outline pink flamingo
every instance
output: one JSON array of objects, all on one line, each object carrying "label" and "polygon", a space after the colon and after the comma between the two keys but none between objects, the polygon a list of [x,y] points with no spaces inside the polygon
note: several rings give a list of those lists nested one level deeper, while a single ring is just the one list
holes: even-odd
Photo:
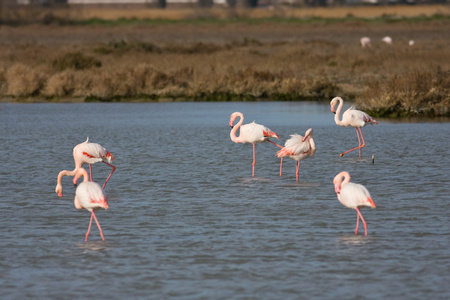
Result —
[{"label": "pink flamingo", "polygon": [[[338,119],[343,105],[343,99],[340,97],[334,97],[330,103],[332,112],[335,113],[335,121],[337,125],[346,127],[351,126],[355,128],[356,130],[359,143],[359,146],[344,152],[340,154],[340,157],[354,150],[359,149],[359,155],[361,158],[361,148],[365,147],[365,143],[361,129],[364,126],[368,124],[378,124],[378,122],[366,113],[359,110],[356,110],[354,106],[351,107],[344,112],[342,116],[342,120]],[[339,101],[337,112],[335,109],[335,105]]]},{"label": "pink flamingo", "polygon": [[362,48],[371,47],[371,39],[368,37],[362,37],[360,40],[360,41]]},{"label": "pink flamingo", "polygon": [[355,209],[357,212],[357,220],[355,232],[356,235],[358,231],[359,221],[360,217],[364,225],[365,230],[365,234],[367,237],[367,225],[361,213],[360,212],[359,207],[367,206],[370,207],[375,208],[376,206],[369,193],[367,189],[363,185],[352,183],[350,181],[350,174],[344,171],[336,175],[333,181],[338,200],[345,206],[349,208]]},{"label": "pink flamingo", "polygon": [[74,200],[74,204],[77,209],[86,209],[91,212],[91,216],[89,225],[88,230],[85,237],[85,241],[87,241],[91,228],[92,223],[92,219],[94,218],[99,230],[102,240],[104,240],[103,232],[97,219],[95,215],[94,210],[101,208],[108,209],[109,205],[106,197],[100,185],[94,182],[89,181],[87,171],[83,168],[79,168],[76,173],[74,177],[74,184],[82,176],[84,177],[84,181],[78,185],[76,191]]},{"label": "pink flamingo", "polygon": [[[278,151],[276,155],[282,158],[286,156],[296,161],[297,161],[296,174],[296,180],[298,183],[300,161],[306,158],[313,156],[316,150],[315,143],[313,137],[313,129],[309,128],[305,133],[304,137],[298,134],[291,135],[291,138],[285,142],[285,147]],[[282,174],[282,167],[280,164],[280,177]]]},{"label": "pink flamingo", "polygon": [[[269,140],[270,138],[274,137],[279,139],[279,136],[268,128],[262,125],[253,122],[249,124],[242,125],[244,118],[242,113],[238,112],[235,112],[231,114],[229,123],[232,129],[230,133],[231,140],[236,143],[253,143],[253,164],[252,177],[254,177],[255,161],[255,143],[259,143],[267,141],[283,149],[283,147]],[[240,118],[239,122],[234,126],[234,122],[238,117]],[[240,133],[239,137],[236,136],[236,132],[240,127]]]},{"label": "pink flamingo", "polygon": [[86,141],[75,146],[73,150],[73,154],[75,165],[75,169],[72,171],[63,170],[58,174],[57,185],[55,191],[61,197],[63,189],[62,190],[61,180],[63,176],[75,176],[77,170],[81,168],[84,163],[88,163],[90,171],[90,180],[93,181],[92,174],[92,164],[99,162],[103,162],[112,168],[112,170],[102,187],[103,188],[105,187],[111,176],[114,172],[116,168],[110,164],[114,158],[112,154],[99,144],[95,143],[90,143],[88,137]]}]

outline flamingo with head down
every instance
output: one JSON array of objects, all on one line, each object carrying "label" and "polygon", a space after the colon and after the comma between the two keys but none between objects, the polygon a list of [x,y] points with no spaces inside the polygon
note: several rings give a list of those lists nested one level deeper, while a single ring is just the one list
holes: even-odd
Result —
[{"label": "flamingo with head down", "polygon": [[101,208],[108,209],[109,205],[106,197],[100,185],[94,182],[89,181],[87,171],[83,168],[79,168],[76,172],[74,179],[75,184],[80,177],[84,177],[84,181],[78,185],[75,196],[74,200],[74,204],[77,209],[85,209],[91,212],[91,216],[89,225],[88,230],[85,236],[85,241],[87,241],[91,228],[92,223],[92,219],[94,218],[99,230],[102,240],[104,240],[104,235],[96,216],[95,215],[94,210]]},{"label": "flamingo with head down", "polygon": [[[315,143],[313,137],[313,129],[309,128],[305,133],[304,137],[298,134],[291,135],[291,138],[285,142],[285,147],[278,151],[276,155],[282,158],[286,156],[296,161],[297,161],[296,174],[296,180],[298,183],[299,173],[300,161],[306,158],[313,156],[316,150]],[[280,166],[280,177],[282,174],[282,166]]]},{"label": "flamingo with head down", "polygon": [[[255,143],[261,143],[267,141],[281,148],[283,147],[281,146],[269,140],[269,139],[273,137],[279,139],[279,136],[268,128],[262,125],[258,124],[254,122],[248,124],[242,125],[244,118],[243,114],[240,112],[235,112],[231,114],[229,124],[232,129],[230,133],[230,137],[233,142],[238,143],[253,143],[253,162],[252,177],[254,177],[254,173],[256,161],[255,156]],[[235,126],[234,123],[237,118],[241,118]],[[240,127],[240,135],[236,136],[237,131]]]},{"label": "flamingo with head down", "polygon": [[[331,110],[335,115],[335,123],[340,126],[345,126],[343,127],[351,126],[355,128],[356,130],[359,143],[359,146],[344,152],[340,154],[340,157],[352,151],[359,149],[359,155],[361,158],[361,148],[365,147],[365,143],[361,129],[361,128],[368,124],[378,124],[378,122],[366,113],[359,110],[356,110],[354,106],[351,107],[344,112],[341,119],[339,119],[340,115],[343,105],[343,99],[340,97],[335,97],[330,101]],[[338,101],[339,103],[337,110],[334,109]]]},{"label": "flamingo with head down", "polygon": [[361,207],[366,206],[374,208],[377,207],[372,199],[370,194],[367,189],[363,185],[357,184],[350,182],[350,174],[344,171],[336,175],[333,181],[334,186],[337,197],[340,202],[345,206],[349,208],[355,209],[357,212],[357,221],[356,225],[355,234],[357,234],[359,225],[359,219],[360,217],[364,225],[365,233],[367,237],[367,225],[359,209]]},{"label": "flamingo with head down", "polygon": [[61,171],[58,175],[57,181],[57,185],[54,191],[61,197],[63,189],[61,183],[62,177],[67,176],[75,176],[77,171],[81,168],[84,163],[88,163],[90,171],[90,180],[93,181],[92,174],[92,165],[98,162],[102,162],[111,167],[112,170],[102,187],[103,189],[116,169],[111,163],[114,159],[114,156],[112,154],[99,144],[90,142],[88,137],[86,141],[75,146],[73,150],[73,154],[75,165],[75,169],[71,171],[65,170]]}]

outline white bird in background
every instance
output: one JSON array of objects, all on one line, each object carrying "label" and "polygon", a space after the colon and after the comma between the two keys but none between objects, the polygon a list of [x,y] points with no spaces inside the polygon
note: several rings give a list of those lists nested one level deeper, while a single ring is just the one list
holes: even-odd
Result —
[{"label": "white bird in background", "polygon": [[359,209],[361,207],[366,206],[370,207],[375,208],[376,206],[370,195],[368,191],[363,185],[350,182],[350,174],[344,171],[335,176],[333,181],[336,194],[339,201],[345,206],[349,208],[357,210],[357,222],[355,232],[357,235],[359,224],[359,219],[360,217],[364,225],[365,231],[365,235],[367,235],[367,225]]},{"label": "white bird in background", "polygon": [[414,46],[415,42],[414,40],[411,40],[408,42],[409,46]]},{"label": "white bird in background", "polygon": [[360,41],[362,48],[371,47],[371,39],[368,37],[362,37],[360,40]]},{"label": "white bird in background", "polygon": [[[285,142],[285,147],[278,151],[276,155],[281,158],[286,157],[286,156],[296,161],[297,162],[296,171],[296,180],[298,183],[299,175],[299,171],[300,161],[306,158],[313,156],[316,150],[315,143],[313,137],[313,128],[309,128],[305,133],[304,137],[298,134],[293,134],[290,139]],[[280,165],[280,177],[282,174],[282,165]]]},{"label": "white bird in background", "polygon": [[392,38],[388,36],[385,36],[382,40],[383,42],[389,45],[392,45]]},{"label": "white bird in background", "polygon": [[74,204],[77,209],[86,209],[91,212],[91,216],[89,226],[85,238],[87,242],[90,231],[92,223],[92,219],[94,218],[99,230],[102,240],[104,240],[103,232],[97,219],[95,215],[94,210],[101,208],[108,209],[109,205],[106,197],[100,185],[94,182],[89,181],[87,171],[83,168],[78,169],[74,178],[74,184],[82,176],[84,177],[84,181],[78,185],[75,196],[74,200]]},{"label": "white bird in background", "polygon": [[[259,143],[267,141],[281,148],[283,147],[281,146],[269,140],[269,139],[273,137],[279,139],[279,136],[268,128],[262,125],[253,122],[249,124],[242,125],[244,118],[242,113],[238,112],[231,113],[229,125],[230,125],[232,129],[230,133],[230,137],[233,142],[238,143],[253,143],[253,164],[252,177],[254,177],[255,163],[255,143]],[[238,118],[240,118],[239,122],[234,126],[234,121]],[[240,127],[240,134],[237,138],[236,133]]]},{"label": "white bird in background", "polygon": [[[338,119],[343,105],[343,99],[340,97],[335,97],[330,101],[331,110],[335,115],[335,123],[340,126],[345,126],[343,127],[351,126],[356,129],[359,143],[359,146],[349,150],[340,154],[340,158],[347,153],[355,150],[359,148],[359,155],[361,158],[361,148],[365,147],[365,142],[362,133],[361,128],[368,124],[378,124],[378,122],[366,113],[355,109],[354,106],[351,107],[344,112],[342,116],[342,120]],[[336,111],[335,106],[339,100],[339,105]]]}]

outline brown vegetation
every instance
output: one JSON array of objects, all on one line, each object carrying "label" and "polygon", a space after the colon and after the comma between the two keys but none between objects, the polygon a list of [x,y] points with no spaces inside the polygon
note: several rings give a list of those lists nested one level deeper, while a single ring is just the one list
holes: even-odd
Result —
[{"label": "brown vegetation", "polygon": [[[69,98],[92,101],[122,101],[129,100],[152,101],[163,99],[181,100],[222,101],[266,99],[279,100],[328,100],[337,95],[356,102],[376,115],[450,115],[450,65],[449,40],[450,24],[448,19],[369,23],[350,19],[340,22],[308,23],[267,20],[258,22],[155,23],[113,26],[105,25],[88,25],[54,26],[32,25],[13,27],[3,26],[0,32],[0,95],[8,101],[31,99],[42,101],[58,101]],[[361,48],[359,38],[366,35],[372,37],[372,48]],[[385,34],[393,37],[394,45],[385,45],[380,41]],[[417,42],[413,47],[407,45],[410,38]]]}]

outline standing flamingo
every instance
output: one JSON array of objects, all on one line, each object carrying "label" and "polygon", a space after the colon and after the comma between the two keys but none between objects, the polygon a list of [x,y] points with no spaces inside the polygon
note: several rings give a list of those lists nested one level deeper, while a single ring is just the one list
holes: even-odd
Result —
[{"label": "standing flamingo", "polygon": [[[267,141],[281,148],[283,147],[269,140],[270,138],[274,137],[279,139],[279,136],[268,128],[262,125],[253,122],[249,124],[242,125],[244,118],[242,113],[238,112],[235,112],[231,114],[229,123],[232,129],[230,133],[231,140],[236,143],[253,143],[253,162],[252,177],[254,177],[255,163],[255,143],[259,143]],[[240,118],[239,122],[234,126],[234,122],[238,117]],[[236,132],[240,127],[240,133],[239,137],[236,136]]]},{"label": "standing flamingo", "polygon": [[110,164],[114,158],[112,154],[99,144],[95,143],[90,143],[88,137],[86,141],[75,146],[73,150],[73,154],[75,165],[75,169],[72,171],[63,170],[58,174],[57,185],[55,190],[58,195],[62,197],[62,189],[61,180],[63,176],[75,176],[77,170],[81,168],[84,163],[88,163],[90,171],[90,180],[93,181],[92,174],[92,164],[99,162],[103,162],[112,168],[112,170],[102,187],[103,189],[106,185],[106,184],[114,172],[116,168]]},{"label": "standing flamingo", "polygon": [[[359,143],[359,146],[349,150],[340,154],[340,157],[354,150],[359,149],[359,155],[361,158],[361,148],[365,147],[365,143],[361,129],[364,126],[368,124],[378,124],[378,122],[366,113],[359,110],[356,110],[354,106],[351,107],[344,112],[342,116],[342,120],[338,119],[343,105],[343,99],[340,97],[334,97],[330,103],[332,112],[335,113],[335,121],[337,125],[346,127],[351,126],[355,128],[356,130]],[[335,110],[335,105],[339,100],[339,104],[337,110]]]},{"label": "standing flamingo", "polygon": [[362,48],[371,47],[371,39],[368,37],[362,37],[360,40],[360,41]]},{"label": "standing flamingo", "polygon": [[84,177],[84,181],[78,185],[75,196],[74,200],[74,204],[77,209],[86,209],[91,212],[91,216],[89,225],[88,230],[85,237],[85,241],[87,241],[91,228],[92,223],[92,219],[94,218],[99,230],[102,240],[104,240],[103,232],[97,219],[95,215],[94,210],[101,208],[108,209],[109,205],[106,197],[100,185],[94,182],[89,181],[87,171],[83,168],[79,168],[76,173],[74,179],[74,184],[82,176]]},{"label": "standing flamingo", "polygon": [[393,40],[392,39],[390,36],[386,36],[382,38],[382,41],[388,45],[392,45]]},{"label": "standing flamingo", "polygon": [[344,171],[335,176],[333,181],[338,200],[345,206],[349,208],[355,209],[357,212],[357,220],[355,232],[356,235],[358,231],[359,221],[360,217],[364,225],[365,233],[367,237],[367,225],[361,213],[360,212],[359,207],[367,206],[370,207],[375,208],[376,206],[370,195],[368,191],[363,185],[352,183],[350,181],[350,174]]},{"label": "standing flamingo", "polygon": [[[306,158],[313,156],[316,150],[315,143],[313,137],[313,129],[309,128],[305,133],[304,137],[298,134],[291,135],[291,138],[285,142],[285,147],[278,151],[276,155],[282,158],[286,156],[296,161],[297,161],[296,174],[296,180],[298,183],[300,161]],[[280,166],[280,177],[282,174],[282,166]]]}]

